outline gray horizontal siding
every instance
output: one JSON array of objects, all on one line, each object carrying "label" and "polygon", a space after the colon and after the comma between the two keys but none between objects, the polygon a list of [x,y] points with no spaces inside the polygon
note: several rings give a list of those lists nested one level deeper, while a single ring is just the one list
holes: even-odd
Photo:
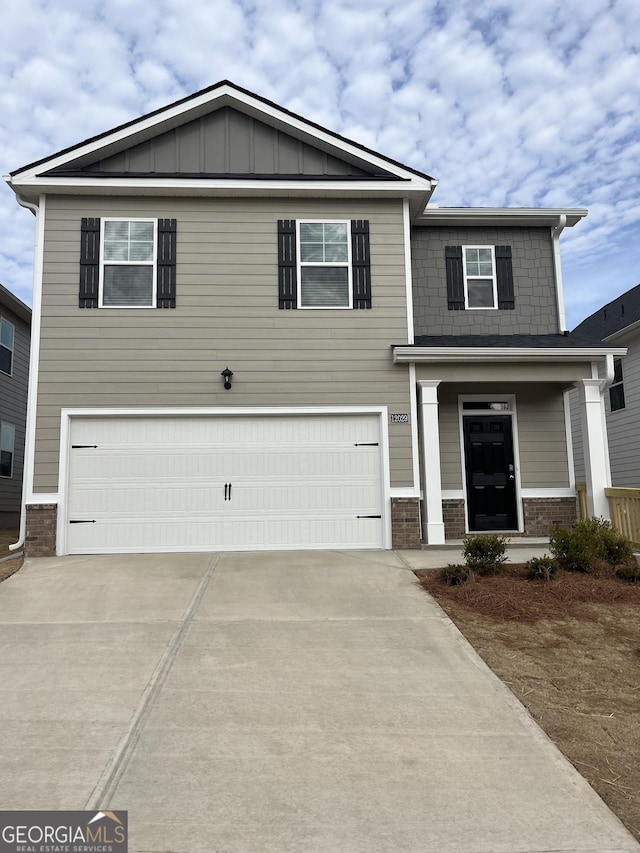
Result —
[{"label": "gray horizontal siding", "polygon": [[[36,492],[57,491],[60,407],[187,406],[345,406],[388,405],[391,411],[410,412],[408,368],[392,366],[390,343],[407,342],[407,323],[402,206],[400,202],[170,199],[96,199],[48,198],[45,240],[43,307],[36,448]],[[80,222],[82,216],[151,216],[177,219],[177,309],[78,309]],[[277,219],[287,219],[316,218],[369,219],[371,232],[372,310],[334,311],[278,310]],[[392,486],[412,486],[410,426],[390,426]],[[228,365],[234,372],[233,389],[225,393],[219,373]]]},{"label": "gray horizontal siding", "polygon": [[[546,334],[558,332],[558,312],[551,237],[549,228],[461,228],[425,226],[412,228],[412,263],[414,287],[414,324],[417,335],[484,334]],[[445,248],[449,245],[511,245],[515,298],[515,310],[486,310],[460,311],[448,309],[445,261]]]},{"label": "gray horizontal siding", "polygon": [[30,340],[30,327],[6,307],[0,306],[0,316],[13,324],[15,331],[12,376],[0,372],[0,421],[12,424],[15,428],[15,440],[13,466],[13,476],[9,478],[0,478],[0,527],[3,523],[3,518],[7,518],[14,522],[16,513],[20,512],[22,490],[28,381]]},{"label": "gray horizontal siding", "polygon": [[605,394],[605,407],[607,423],[611,466],[612,485],[621,487],[640,488],[640,335],[636,335],[637,339],[623,344],[628,347],[628,353],[622,360],[624,394],[625,398],[625,408],[611,413],[609,393]]},{"label": "gray horizontal siding", "polygon": [[444,385],[439,387],[439,425],[440,429],[442,488],[449,490],[463,489],[463,470],[459,420],[458,394],[496,394],[496,396],[515,393],[519,450],[521,485],[523,489],[534,488],[563,488],[569,486],[567,447],[562,390],[553,386],[539,387],[524,385],[504,386],[496,385],[493,389],[476,385]]}]

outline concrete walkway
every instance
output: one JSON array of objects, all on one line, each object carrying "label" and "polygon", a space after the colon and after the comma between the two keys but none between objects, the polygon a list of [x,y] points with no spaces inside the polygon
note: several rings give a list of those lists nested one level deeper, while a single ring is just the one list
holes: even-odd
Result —
[{"label": "concrete walkway", "polygon": [[630,853],[640,847],[529,717],[517,700],[481,661],[440,609],[418,588],[408,567],[422,562],[427,552],[294,552],[33,559],[17,575],[0,585],[0,809],[128,809],[131,853],[281,853],[376,853],[382,851],[421,853],[530,853],[542,851]]}]

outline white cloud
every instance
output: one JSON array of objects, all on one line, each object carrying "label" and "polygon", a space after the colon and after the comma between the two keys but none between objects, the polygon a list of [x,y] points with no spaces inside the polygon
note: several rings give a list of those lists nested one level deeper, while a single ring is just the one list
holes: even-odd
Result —
[{"label": "white cloud", "polygon": [[[640,5],[634,0],[536,0],[536,4],[512,0],[406,0],[308,0],[109,0],[68,0],[62,7],[47,0],[3,0],[0,52],[0,169],[4,173],[226,78],[441,180],[434,200],[443,205],[504,205],[589,206],[590,217],[563,237],[566,273],[565,290],[571,320],[575,323],[609,297],[640,280],[629,243],[639,244],[638,160],[640,147],[636,116],[640,93]],[[11,192],[4,186],[0,191],[0,281],[27,300],[31,284],[33,216],[16,206]],[[606,269],[606,282],[596,276]]]}]

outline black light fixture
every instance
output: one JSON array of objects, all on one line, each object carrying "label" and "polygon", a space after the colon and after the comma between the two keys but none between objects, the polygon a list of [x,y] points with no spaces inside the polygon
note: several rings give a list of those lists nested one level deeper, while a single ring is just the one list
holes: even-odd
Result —
[{"label": "black light fixture", "polygon": [[233,375],[233,370],[232,372],[227,366],[221,373],[222,378],[223,376],[224,388],[226,390],[230,390],[232,386],[231,379]]}]

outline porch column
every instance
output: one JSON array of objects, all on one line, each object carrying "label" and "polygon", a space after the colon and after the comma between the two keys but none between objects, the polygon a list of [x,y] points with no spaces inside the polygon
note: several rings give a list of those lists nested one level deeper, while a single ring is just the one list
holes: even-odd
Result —
[{"label": "porch column", "polygon": [[442,508],[442,499],[437,389],[441,380],[419,380],[420,392],[422,459],[423,499],[423,537],[428,545],[445,544],[445,535]]},{"label": "porch column", "polygon": [[581,407],[582,429],[588,510],[590,516],[601,517],[610,520],[609,504],[604,490],[611,485],[607,436],[601,392],[602,379],[582,379],[578,384]]}]

